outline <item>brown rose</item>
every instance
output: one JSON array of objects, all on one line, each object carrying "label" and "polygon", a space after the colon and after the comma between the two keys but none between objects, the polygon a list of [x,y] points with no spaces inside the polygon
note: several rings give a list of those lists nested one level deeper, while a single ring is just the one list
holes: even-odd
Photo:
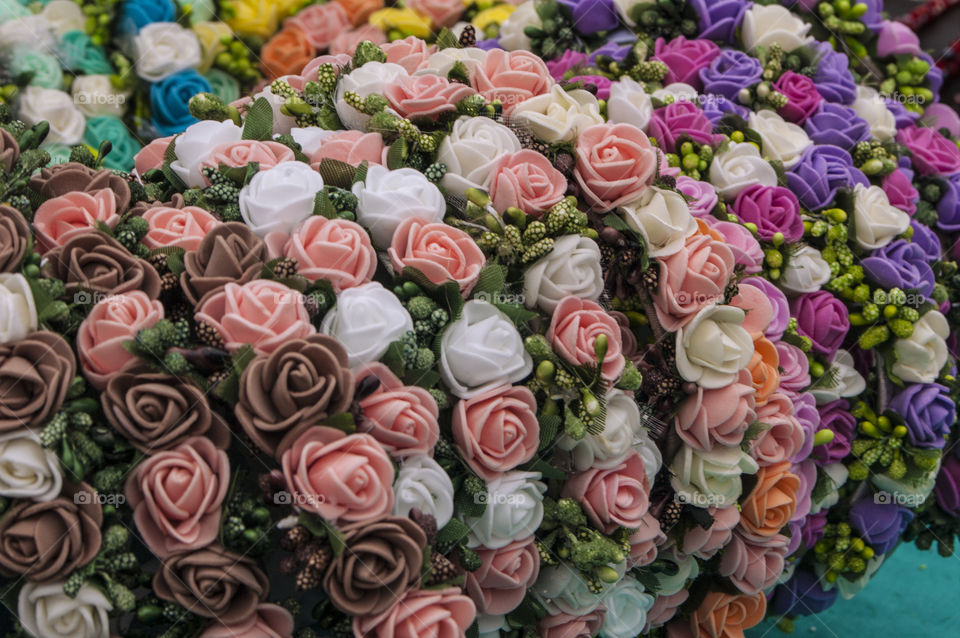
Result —
[{"label": "brown rose", "polygon": [[114,174],[108,169],[95,170],[77,162],[71,162],[43,168],[30,179],[29,185],[32,190],[39,194],[43,201],[75,191],[91,193],[103,189],[111,189],[116,199],[116,211],[119,215],[126,211],[131,199],[131,195],[128,183],[123,177]]},{"label": "brown rose", "polygon": [[109,422],[138,450],[150,454],[174,448],[190,437],[203,436],[211,439],[218,448],[226,448],[229,443],[229,430],[220,416],[211,410],[207,397],[200,387],[180,377],[159,372],[147,367],[135,367],[123,371],[112,378],[100,398],[103,411]]},{"label": "brown rose", "polygon": [[323,585],[334,605],[344,613],[355,616],[375,616],[389,609],[406,592],[419,582],[426,536],[423,530],[409,518],[387,517],[375,521],[344,526],[341,530],[347,548],[330,564]]},{"label": "brown rose", "polygon": [[[0,205],[0,272],[8,273],[17,272],[26,250],[31,234],[29,224],[19,211],[7,205]],[[0,162],[2,162],[2,155],[0,155]]]},{"label": "brown rose", "polygon": [[18,159],[20,150],[16,139],[6,129],[0,129],[0,164],[4,169],[5,172],[9,173]]},{"label": "brown rose", "polygon": [[131,216],[138,216],[142,217],[147,210],[160,207],[165,208],[172,208],[181,209],[185,207],[186,203],[181,193],[174,193],[169,201],[165,202],[155,201],[140,201],[132,205],[129,212]]},{"label": "brown rose", "polygon": [[80,288],[107,295],[121,294],[138,290],[145,292],[153,300],[160,294],[161,284],[159,275],[150,263],[136,257],[113,238],[99,231],[93,231],[74,236],[63,245],[50,251],[45,255],[48,259],[42,269],[46,276],[65,281],[67,293],[72,294]]},{"label": "brown rose", "polygon": [[38,427],[59,410],[76,375],[76,361],[70,345],[58,335],[45,331],[38,331],[19,341],[0,345],[0,395],[3,399],[0,403],[0,433],[23,427]]},{"label": "brown rose", "polygon": [[274,455],[284,436],[297,425],[318,425],[327,416],[344,412],[351,406],[354,394],[354,378],[349,368],[347,355],[342,345],[331,337],[320,335],[313,335],[304,339],[288,341],[268,355],[259,355],[245,368],[240,380],[239,400],[235,408],[235,414],[243,429],[260,448],[269,454]]},{"label": "brown rose", "polygon": [[269,580],[252,559],[231,553],[216,544],[197,551],[177,553],[165,559],[161,568],[153,577],[153,590],[159,598],[179,604],[194,614],[207,618],[215,618],[223,624],[231,624],[241,622],[253,614],[269,594]]},{"label": "brown rose", "polygon": [[73,488],[66,488],[61,496],[46,502],[21,501],[7,512],[0,523],[0,573],[7,577],[23,576],[32,581],[44,581],[64,575],[90,562],[99,552],[101,541],[100,527],[103,520],[103,514],[94,489],[85,483]]},{"label": "brown rose", "polygon": [[187,252],[184,257],[185,271],[181,275],[181,286],[190,303],[197,304],[204,295],[221,288],[227,283],[244,284],[258,277],[268,258],[267,245],[244,224],[239,222],[229,222],[216,227],[205,236],[197,250]]}]

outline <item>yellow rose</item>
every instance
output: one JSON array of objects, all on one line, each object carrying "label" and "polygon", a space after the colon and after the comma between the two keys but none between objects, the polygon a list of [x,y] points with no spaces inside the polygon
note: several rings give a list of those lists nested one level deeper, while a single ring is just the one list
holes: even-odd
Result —
[{"label": "yellow rose", "polygon": [[369,17],[369,24],[379,28],[389,35],[393,30],[401,33],[402,37],[413,36],[420,38],[428,38],[431,34],[430,19],[420,15],[410,8],[384,8],[375,12]]},{"label": "yellow rose", "polygon": [[233,0],[225,5],[230,14],[225,21],[230,28],[241,36],[255,36],[267,41],[278,29],[280,17],[278,3],[273,0]]},{"label": "yellow rose", "polygon": [[232,33],[229,27],[222,22],[211,22],[201,22],[194,25],[193,30],[199,41],[202,49],[202,58],[201,63],[198,67],[198,71],[202,73],[210,69],[214,61],[217,54],[226,50],[226,46],[220,42],[222,37],[231,37]]},{"label": "yellow rose", "polygon": [[502,4],[483,10],[476,14],[471,23],[479,30],[484,31],[490,24],[502,24],[516,9],[515,5],[507,4]]}]

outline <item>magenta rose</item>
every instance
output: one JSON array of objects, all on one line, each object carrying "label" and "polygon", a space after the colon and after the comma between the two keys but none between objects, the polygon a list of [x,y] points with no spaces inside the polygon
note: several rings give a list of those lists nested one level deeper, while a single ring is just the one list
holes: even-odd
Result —
[{"label": "magenta rose", "polygon": [[720,49],[713,41],[705,39],[695,39],[689,40],[681,35],[668,42],[662,38],[658,38],[655,43],[654,60],[658,60],[666,64],[668,68],[668,73],[664,81],[665,84],[680,82],[690,85],[699,90],[703,86],[699,76],[699,70],[708,66],[720,53]]},{"label": "magenta rose", "polygon": [[796,123],[801,124],[812,114],[816,111],[823,99],[819,93],[813,80],[807,76],[791,71],[787,71],[781,75],[773,87],[788,98],[789,103],[778,111],[786,120]]},{"label": "magenta rose", "polygon": [[902,129],[898,132],[897,141],[906,146],[911,153],[913,166],[922,175],[947,175],[960,172],[960,148],[933,128],[926,128],[913,125]]},{"label": "magenta rose", "polygon": [[902,210],[912,216],[916,211],[916,205],[919,200],[919,194],[908,175],[902,169],[896,169],[891,173],[884,177],[881,185],[888,198],[890,204]]},{"label": "magenta rose", "polygon": [[842,343],[849,330],[850,326],[847,307],[842,301],[829,292],[822,290],[815,292],[802,294],[791,301],[791,314],[797,319],[798,331],[801,335],[809,337],[812,341],[812,350],[830,359]]},{"label": "magenta rose", "polygon": [[660,148],[669,151],[675,150],[679,137],[687,136],[697,143],[704,144],[710,144],[713,139],[712,131],[713,125],[702,110],[695,104],[688,100],[679,100],[654,111],[648,126],[648,134],[657,140]]},{"label": "magenta rose", "polygon": [[922,54],[917,34],[905,24],[900,22],[885,20],[879,34],[876,46],[878,57],[883,58],[893,55],[903,55],[918,56]]},{"label": "magenta rose", "polygon": [[742,223],[754,223],[757,227],[757,236],[764,241],[770,241],[777,232],[782,233],[786,242],[796,242],[803,236],[804,228],[800,213],[800,205],[796,197],[790,189],[780,186],[768,186],[756,184],[742,190],[731,207]]}]

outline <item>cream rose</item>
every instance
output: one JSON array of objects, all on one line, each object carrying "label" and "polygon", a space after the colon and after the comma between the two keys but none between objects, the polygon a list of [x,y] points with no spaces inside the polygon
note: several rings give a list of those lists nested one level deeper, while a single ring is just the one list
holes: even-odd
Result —
[{"label": "cream rose", "polygon": [[405,458],[400,465],[393,488],[395,493],[393,514],[406,518],[414,507],[423,513],[434,516],[438,530],[452,519],[454,490],[450,477],[438,463],[425,454]]},{"label": "cream rose", "polygon": [[424,68],[418,70],[415,75],[431,73],[447,77],[449,73],[457,62],[461,62],[467,70],[468,75],[471,75],[476,66],[482,62],[485,56],[485,51],[476,47],[459,48],[451,47],[433,53],[428,59],[427,64]]},{"label": "cream rose", "polygon": [[696,220],[691,214],[686,200],[678,192],[651,186],[644,190],[639,198],[619,208],[620,215],[629,226],[643,236],[647,246],[647,255],[652,258],[660,258],[669,256],[679,251],[684,245],[686,238],[694,233],[697,228]]},{"label": "cream rose", "polygon": [[936,310],[931,310],[922,316],[914,325],[913,333],[909,338],[896,340],[894,347],[896,360],[892,366],[892,372],[903,381],[917,383],[931,383],[935,381],[947,360],[948,353],[945,340],[950,334],[950,328],[945,316]]},{"label": "cream rose", "polygon": [[79,5],[71,0],[51,0],[44,5],[43,10],[40,15],[44,17],[58,35],[62,36],[68,32],[76,30],[83,31],[85,28],[86,19]]},{"label": "cream rose", "polygon": [[536,11],[534,0],[528,0],[518,6],[500,26],[498,40],[499,46],[509,51],[522,50],[530,50],[531,40],[524,32],[527,26],[539,27],[543,25]]},{"label": "cream rose", "polygon": [[871,186],[867,187],[862,184],[857,184],[854,189],[854,215],[855,237],[857,243],[862,249],[873,250],[884,246],[906,231],[910,223],[910,216],[905,212],[890,204],[885,192],[880,186]]},{"label": "cream rose", "polygon": [[441,221],[447,205],[440,190],[420,172],[411,168],[403,168],[392,171],[380,165],[370,165],[364,182],[356,182],[352,189],[358,200],[357,209],[357,221],[369,231],[375,246],[384,249],[390,246],[395,229],[406,219],[418,218],[427,223]]},{"label": "cream rose", "polygon": [[752,337],[742,326],[745,317],[744,311],[732,306],[712,305],[700,310],[690,323],[676,331],[676,365],[681,377],[708,389],[722,388],[736,380],[739,372],[750,363],[754,351]]},{"label": "cream rose", "polygon": [[856,100],[850,105],[857,115],[868,123],[871,135],[879,141],[887,141],[893,138],[897,132],[896,120],[894,115],[889,109],[885,101],[875,89],[865,86],[857,86]]},{"label": "cream rose", "polygon": [[347,103],[344,98],[346,91],[356,92],[362,99],[372,94],[382,94],[384,87],[402,76],[408,75],[407,71],[400,65],[392,63],[369,62],[341,77],[338,83],[335,98],[335,107],[340,120],[346,128],[364,131],[370,116],[359,111]]},{"label": "cream rose", "polygon": [[447,166],[447,171],[441,181],[442,186],[454,195],[464,196],[467,188],[483,188],[497,160],[500,156],[521,151],[521,145],[515,134],[511,129],[488,118],[462,116],[455,121],[450,132],[442,141],[438,150],[437,161]]},{"label": "cream rose", "polygon": [[178,177],[190,188],[204,188],[206,184],[200,170],[213,148],[221,144],[239,141],[242,137],[242,129],[229,120],[218,122],[210,120],[205,120],[189,126],[174,142],[174,150],[175,158],[171,163],[171,168]]},{"label": "cream rose", "polygon": [[272,169],[258,172],[239,193],[239,205],[241,216],[254,233],[263,238],[269,233],[278,232],[288,235],[300,223],[313,214],[317,193],[322,190],[324,185],[322,177],[307,164],[293,161],[280,163]]},{"label": "cream rose", "polygon": [[74,80],[71,88],[74,101],[80,111],[88,117],[103,116],[122,117],[126,111],[125,105],[130,92],[116,90],[113,86],[108,75],[79,75]]},{"label": "cream rose", "polygon": [[600,606],[602,599],[600,595],[591,591],[585,579],[578,570],[566,564],[541,567],[540,573],[531,591],[535,598],[551,613],[565,613],[575,616],[586,614],[591,612]]},{"label": "cream rose", "polygon": [[787,293],[800,294],[818,291],[821,286],[829,281],[831,274],[830,266],[822,257],[820,251],[809,245],[803,244],[789,255],[787,262],[782,271],[779,284]]},{"label": "cream rose", "polygon": [[58,454],[41,446],[39,437],[33,430],[21,429],[0,434],[0,497],[31,499],[35,501],[48,501],[58,496],[62,487],[62,479]]},{"label": "cream rose", "polygon": [[[632,396],[622,391],[612,389],[606,395],[606,413],[602,432],[598,434],[587,433],[582,439],[577,440],[563,434],[557,444],[559,448],[570,451],[575,469],[582,472],[592,467],[603,468],[610,468],[618,465],[633,448],[642,435],[642,426],[639,408]],[[648,459],[644,458],[644,466],[647,471],[649,480],[649,469],[645,467]]]},{"label": "cream rose", "polygon": [[538,138],[548,143],[574,142],[581,131],[590,126],[604,123],[598,100],[591,92],[582,89],[564,90],[559,84],[555,84],[548,93],[529,98],[515,107],[512,114],[517,123],[524,125]]},{"label": "cream rose", "polygon": [[27,279],[19,273],[0,273],[0,343],[19,341],[38,329],[38,318],[34,298]]},{"label": "cream rose", "polygon": [[769,109],[765,109],[758,112],[752,112],[749,117],[749,126],[760,135],[762,143],[762,150],[765,156],[772,160],[778,160],[783,164],[784,168],[789,170],[799,162],[803,153],[812,143],[804,129],[797,125],[786,121],[775,111]]},{"label": "cream rose", "polygon": [[757,184],[768,186],[777,186],[777,174],[772,166],[760,156],[760,152],[755,146],[746,142],[742,143],[730,143],[728,150],[717,154],[714,158],[709,169],[709,180],[725,200],[733,200],[743,190],[749,186]]},{"label": "cream rose", "polygon": [[486,505],[484,514],[477,518],[468,516],[464,522],[472,529],[468,540],[470,547],[483,546],[490,549],[497,549],[505,546],[516,540],[528,537],[534,534],[539,527],[543,517],[543,497],[546,487],[540,480],[540,472],[511,471],[505,473],[487,484]]},{"label": "cream rose", "polygon": [[18,612],[19,620],[28,633],[39,638],[108,638],[110,634],[108,611],[112,610],[112,605],[104,594],[96,587],[88,583],[81,586],[74,597],[67,596],[64,592],[64,581],[37,583],[27,581],[20,590],[18,598]]},{"label": "cream rose", "polygon": [[834,355],[828,373],[825,377],[831,380],[829,385],[815,383],[810,389],[817,403],[821,405],[842,398],[857,396],[866,389],[866,379],[855,369],[853,356],[847,350],[838,349]]},{"label": "cream rose", "polygon": [[77,108],[71,95],[57,89],[48,89],[35,86],[27,86],[19,95],[19,118],[31,126],[45,120],[50,124],[50,130],[44,144],[61,144],[70,146],[81,142],[87,122],[83,115]]},{"label": "cream rose", "polygon": [[761,5],[755,4],[745,13],[741,29],[741,37],[745,51],[750,51],[758,46],[769,47],[778,43],[784,51],[789,52],[806,44],[813,39],[808,35],[811,25],[800,18],[784,7],[779,5]]},{"label": "cream rose", "polygon": [[338,297],[336,307],[325,315],[321,324],[320,331],[337,339],[347,349],[349,365],[353,368],[361,364],[376,361],[385,353],[390,343],[397,340],[407,332],[413,330],[412,318],[396,296],[376,281],[345,290]]},{"label": "cream rose", "polygon": [[550,314],[564,297],[570,296],[597,301],[603,291],[603,274],[600,266],[601,258],[599,246],[594,240],[578,235],[566,235],[556,239],[553,250],[532,264],[524,273],[524,289],[525,305],[529,308],[537,307]]},{"label": "cream rose", "polygon": [[741,473],[754,474],[758,469],[757,462],[739,447],[716,446],[709,452],[698,451],[684,444],[677,453],[670,466],[672,472],[671,483],[679,499],[683,502],[700,508],[715,507],[723,507],[734,504],[742,493]]},{"label": "cream rose", "polygon": [[607,116],[609,122],[630,124],[645,131],[652,117],[653,107],[650,97],[643,85],[627,76],[622,76],[619,81],[611,84],[609,97],[607,101]]},{"label": "cream rose", "polygon": [[149,82],[157,82],[179,71],[194,68],[200,65],[202,58],[202,52],[198,38],[192,31],[172,22],[155,22],[142,27],[134,38],[134,47],[137,58],[135,67],[138,76]]}]

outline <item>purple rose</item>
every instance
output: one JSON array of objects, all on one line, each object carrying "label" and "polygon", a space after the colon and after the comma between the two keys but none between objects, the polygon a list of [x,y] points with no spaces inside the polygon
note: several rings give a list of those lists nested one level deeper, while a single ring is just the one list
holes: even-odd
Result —
[{"label": "purple rose", "polygon": [[816,85],[812,79],[804,75],[786,70],[774,84],[774,88],[787,97],[789,101],[787,105],[779,109],[779,113],[785,120],[801,124],[817,110],[823,98],[818,91]]},{"label": "purple rose", "polygon": [[855,436],[857,420],[849,411],[849,403],[843,399],[838,400],[819,406],[820,414],[820,426],[818,430],[830,429],[835,435],[831,442],[817,446],[813,450],[812,457],[822,465],[842,460],[850,453],[851,442]]},{"label": "purple rose", "polygon": [[856,503],[851,509],[849,514],[851,525],[870,546],[874,549],[877,554],[884,554],[892,550],[897,544],[902,533],[914,517],[913,512],[906,508],[892,503],[878,503],[871,498]]},{"label": "purple rose", "polygon": [[919,200],[919,193],[913,185],[911,179],[903,170],[898,168],[888,175],[883,178],[881,185],[891,204],[902,210],[912,216],[916,210],[916,204]]},{"label": "purple rose", "polygon": [[850,328],[847,307],[842,301],[829,292],[821,290],[800,295],[791,300],[791,313],[797,320],[798,332],[812,340],[812,351],[830,358],[841,345]]},{"label": "purple rose", "polygon": [[920,175],[950,175],[960,172],[960,149],[952,142],[935,129],[915,126],[910,126],[899,131],[897,135],[897,141],[906,146],[911,154],[913,166]]},{"label": "purple rose", "polygon": [[496,38],[489,38],[487,39],[479,40],[476,45],[479,49],[487,51],[494,49],[501,48],[499,44],[499,40]]},{"label": "purple rose", "polygon": [[906,25],[900,22],[885,20],[882,24],[876,46],[877,56],[882,58],[893,55],[920,55],[922,51],[919,44],[919,39],[915,32]]},{"label": "purple rose", "polygon": [[960,175],[955,175],[943,181],[945,188],[937,205],[938,218],[937,227],[942,230],[948,232],[953,232],[960,231]]},{"label": "purple rose", "polygon": [[854,167],[850,154],[840,147],[829,145],[812,145],[804,151],[800,161],[786,174],[787,185],[797,196],[801,204],[809,210],[818,210],[826,207],[833,203],[838,187],[852,188],[859,183],[869,187],[870,182],[860,170]]},{"label": "purple rose", "polygon": [[921,52],[917,57],[926,62],[930,67],[926,77],[927,88],[934,94],[933,101],[938,101],[940,91],[944,82],[943,71],[937,64],[937,61],[932,58],[932,56],[925,52]]},{"label": "purple rose", "polygon": [[936,383],[929,384],[909,384],[889,402],[889,408],[903,417],[907,430],[908,439],[913,446],[923,448],[943,448],[947,436],[956,417],[955,404],[950,398],[948,388]]},{"label": "purple rose", "polygon": [[882,14],[883,6],[883,0],[857,0],[867,6],[867,11],[859,18],[869,29],[875,33],[879,32],[883,25],[883,18]]},{"label": "purple rose", "polygon": [[812,548],[824,535],[824,531],[828,510],[825,509],[815,514],[808,515],[804,521],[802,532],[803,540],[805,548]]},{"label": "purple rose", "polygon": [[777,341],[774,345],[778,352],[779,366],[781,368],[780,389],[796,393],[808,387],[811,383],[811,378],[809,372],[809,361],[805,353],[798,347],[783,341]]},{"label": "purple rose", "polygon": [[829,590],[825,590],[821,581],[812,572],[805,568],[798,568],[787,582],[777,586],[773,592],[769,602],[769,611],[778,616],[791,615],[798,615],[803,616],[820,613],[831,607],[836,601],[839,590],[835,587]]},{"label": "purple rose", "polygon": [[848,59],[845,54],[835,51],[828,42],[822,42],[814,46],[818,57],[817,70],[813,77],[819,93],[828,101],[843,104],[852,104],[856,98],[857,85],[849,69]]},{"label": "purple rose", "polygon": [[788,532],[789,542],[788,540],[786,555],[791,556],[799,549],[802,542],[802,531],[804,518],[797,520],[793,520],[788,523],[789,533]]},{"label": "purple rose", "polygon": [[626,58],[632,48],[632,44],[607,40],[603,45],[592,52],[589,57],[589,64],[596,65],[597,57],[602,56],[608,57],[619,62]]},{"label": "purple rose", "polygon": [[681,175],[676,180],[676,189],[689,198],[688,202],[688,206],[692,215],[696,217],[702,217],[711,215],[711,212],[718,202],[718,196],[713,186],[706,182],[695,180],[685,175]]},{"label": "purple rose", "polygon": [[927,262],[932,263],[942,258],[942,246],[939,238],[934,230],[922,223],[912,218],[910,224],[913,229],[913,234],[910,241],[922,251],[926,258]]},{"label": "purple rose", "polygon": [[601,31],[608,31],[619,27],[619,17],[614,4],[612,0],[559,0],[559,2],[569,8],[573,15],[574,28],[583,35],[591,35]]},{"label": "purple rose", "polygon": [[928,262],[927,256],[922,248],[910,242],[900,239],[878,249],[862,261],[862,265],[868,278],[886,289],[897,287],[904,289],[915,289],[921,294],[927,297],[932,293],[935,281],[934,274]]},{"label": "purple rose", "polygon": [[948,105],[943,103],[938,103],[927,106],[924,110],[922,120],[926,125],[936,129],[946,128],[952,137],[960,137],[960,114]]},{"label": "purple rose", "polygon": [[552,77],[558,82],[563,81],[563,77],[566,72],[574,68],[585,64],[587,60],[587,54],[571,50],[566,50],[562,56],[553,60],[545,62]]},{"label": "purple rose", "polygon": [[887,98],[883,99],[889,111],[894,114],[896,127],[900,129],[911,126],[919,119],[920,115],[913,111],[907,109],[901,102]]},{"label": "purple rose", "polygon": [[658,38],[655,43],[655,52],[652,59],[662,61],[669,69],[664,84],[679,82],[688,84],[699,90],[702,86],[699,75],[699,71],[709,65],[720,53],[720,49],[714,42],[704,39],[698,39],[688,40],[681,35],[668,42],[663,38]]},{"label": "purple rose", "polygon": [[800,484],[795,496],[796,500],[796,507],[794,517],[790,520],[799,522],[809,513],[811,506],[811,494],[817,479],[817,467],[813,459],[806,459],[799,463],[795,463],[791,466],[790,473],[796,475],[800,480]]},{"label": "purple rose", "polygon": [[605,100],[609,98],[611,85],[613,81],[605,76],[593,75],[577,75],[570,78],[570,83],[581,82],[585,85],[592,85],[597,88],[595,94],[598,99]]},{"label": "purple rose", "polygon": [[745,120],[747,119],[750,113],[749,109],[734,102],[721,95],[707,94],[700,97],[701,105],[705,114],[715,127],[726,114],[731,113],[737,115]]},{"label": "purple rose", "polygon": [[688,6],[692,7],[699,18],[699,36],[704,39],[731,42],[735,40],[736,32],[743,20],[745,12],[753,5],[747,0],[689,0]]},{"label": "purple rose", "polygon": [[694,141],[701,144],[708,144],[713,143],[712,124],[700,108],[693,102],[686,100],[679,100],[668,105],[654,110],[646,132],[657,140],[661,149],[668,151],[673,151],[680,136],[688,136]]},{"label": "purple rose", "polygon": [[742,223],[754,223],[757,227],[757,236],[764,241],[771,241],[777,232],[781,232],[787,242],[795,242],[803,236],[804,228],[800,213],[799,203],[795,195],[788,188],[777,186],[767,186],[756,184],[746,188],[739,193],[731,208]]},{"label": "purple rose", "polygon": [[708,67],[700,70],[699,75],[704,87],[704,92],[718,94],[733,100],[741,89],[749,87],[761,81],[763,70],[761,63],[756,59],[741,51],[733,50],[724,50],[711,63]]},{"label": "purple rose", "polygon": [[960,458],[951,453],[943,459],[934,489],[934,495],[939,506],[951,516],[960,517]]},{"label": "purple rose", "polygon": [[828,144],[850,150],[859,142],[870,138],[869,124],[861,118],[850,108],[843,105],[825,101],[821,103],[817,111],[806,120],[803,127],[812,141],[817,144]]},{"label": "purple rose", "polygon": [[815,399],[811,393],[805,392],[791,396],[794,403],[794,416],[804,430],[804,444],[790,460],[795,463],[803,460],[809,457],[813,450],[813,439],[820,425],[820,414],[817,408]]},{"label": "purple rose", "polygon": [[781,338],[787,327],[790,317],[788,300],[782,291],[768,280],[760,277],[751,277],[741,281],[741,285],[751,285],[761,290],[769,300],[773,309],[773,316],[764,334],[771,341],[778,342]]}]

